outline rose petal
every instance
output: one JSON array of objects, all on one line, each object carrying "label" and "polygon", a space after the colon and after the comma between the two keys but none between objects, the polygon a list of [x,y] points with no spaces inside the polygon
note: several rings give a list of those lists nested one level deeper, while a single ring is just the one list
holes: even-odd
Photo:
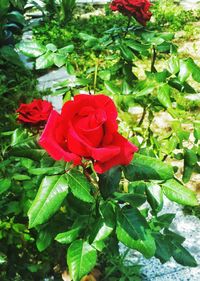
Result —
[{"label": "rose petal", "polygon": [[81,163],[81,158],[77,155],[68,151],[65,151],[56,139],[56,134],[55,134],[57,126],[59,123],[61,119],[60,114],[53,110],[50,116],[43,132],[40,138],[39,143],[48,153],[53,159],[58,160],[64,160],[67,162],[73,162],[75,166]]}]

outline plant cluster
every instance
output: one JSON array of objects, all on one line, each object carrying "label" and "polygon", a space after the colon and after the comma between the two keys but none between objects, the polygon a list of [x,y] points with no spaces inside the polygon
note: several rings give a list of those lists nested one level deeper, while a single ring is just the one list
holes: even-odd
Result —
[{"label": "plant cluster", "polygon": [[[1,269],[0,278],[4,280],[42,280],[46,277],[54,276],[59,281],[63,272],[74,281],[79,281],[86,276],[92,280],[98,275],[99,280],[140,280],[138,265],[126,265],[125,260],[127,252],[120,254],[119,242],[149,258],[154,256],[164,263],[172,257],[180,264],[193,267],[197,265],[195,258],[182,246],[185,238],[169,229],[176,214],[161,214],[165,198],[180,204],[190,206],[198,206],[196,194],[185,186],[193,174],[199,171],[199,162],[200,153],[198,144],[200,133],[199,110],[199,102],[196,97],[200,74],[200,68],[192,58],[181,59],[177,52],[177,47],[173,42],[174,34],[167,32],[158,32],[136,24],[135,20],[144,25],[150,20],[149,1],[114,0],[111,5],[124,15],[109,15],[105,17],[93,17],[88,20],[71,21],[62,31],[63,37],[58,41],[59,26],[64,23],[48,22],[37,31],[36,39],[23,41],[16,45],[17,50],[31,59],[34,63],[34,71],[64,67],[74,77],[73,82],[67,80],[58,84],[55,95],[63,95],[63,106],[61,112],[57,112],[49,102],[40,100],[41,96],[35,89],[35,79],[31,86],[28,73],[21,77],[15,72],[19,62],[21,71],[25,71],[15,54],[12,64],[1,50],[1,63],[5,65],[5,61],[12,65],[12,72],[4,71],[1,79],[7,83],[1,89],[4,107],[9,106],[7,112],[13,112],[6,118],[11,130],[4,132],[6,140],[1,151],[0,198],[0,263]],[[159,114],[170,116],[170,125],[166,131],[156,130],[155,121]],[[177,167],[173,164],[173,160],[182,160],[184,166],[182,174],[177,173]],[[18,94],[15,99],[8,102],[9,92]],[[64,6],[70,4],[72,9],[75,1],[62,2]],[[135,113],[138,106],[142,111],[138,117]],[[44,2],[53,8],[54,1]],[[82,22],[87,22],[83,33]],[[31,93],[26,96],[27,86]],[[45,36],[39,37],[45,29]],[[16,76],[20,83],[16,86]],[[20,81],[26,77],[24,84]]]}]

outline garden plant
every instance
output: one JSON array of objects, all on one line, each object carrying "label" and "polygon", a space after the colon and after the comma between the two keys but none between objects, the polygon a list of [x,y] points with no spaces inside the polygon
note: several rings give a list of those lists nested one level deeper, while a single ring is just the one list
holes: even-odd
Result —
[{"label": "garden plant", "polygon": [[[197,266],[196,260],[183,245],[185,238],[169,228],[176,214],[162,212],[166,198],[179,204],[192,207],[198,206],[197,194],[186,185],[194,174],[199,172],[199,139],[200,131],[198,91],[200,87],[200,67],[192,57],[181,57],[178,52],[178,46],[173,42],[174,34],[161,29],[149,22],[156,8],[147,0],[114,0],[105,7],[105,17],[73,18],[76,5],[75,1],[44,1],[47,13],[44,22],[33,29],[33,38],[29,40],[22,40],[14,46],[7,46],[4,39],[0,51],[0,65],[12,65],[0,75],[3,85],[0,89],[3,107],[3,116],[8,128],[1,127],[2,135],[0,193],[0,280],[42,280],[53,276],[55,280],[106,280],[141,280],[139,264],[126,264],[126,257],[129,249],[135,250],[148,259],[154,256],[164,263],[172,258],[181,265],[193,267]],[[50,95],[64,97],[61,112],[45,97],[46,92],[40,94],[36,87],[35,77],[40,74],[61,67],[66,69],[71,78],[56,84]],[[170,127],[165,131],[157,130],[155,121],[158,116],[163,114],[170,119]],[[27,70],[18,57],[19,53],[28,57],[34,64],[34,70]],[[182,175],[176,165],[176,161],[184,162]],[[21,70],[22,78],[15,73],[16,67]],[[14,101],[9,100],[9,93],[16,95]],[[134,114],[138,107],[141,114]],[[127,250],[121,251],[123,243]],[[9,59],[12,53],[14,59]]]}]

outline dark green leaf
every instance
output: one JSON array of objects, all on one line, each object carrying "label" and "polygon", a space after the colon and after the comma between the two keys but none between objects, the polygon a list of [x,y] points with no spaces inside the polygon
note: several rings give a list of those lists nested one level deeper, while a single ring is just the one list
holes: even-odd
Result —
[{"label": "dark green leaf", "polygon": [[134,158],[131,163],[131,164],[123,168],[125,175],[125,176],[129,181],[148,180],[165,180],[169,179],[173,177],[173,170],[172,166],[169,165],[164,163],[158,159],[135,153]]},{"label": "dark green leaf", "polygon": [[163,195],[162,190],[158,184],[153,183],[149,183],[146,185],[146,189],[147,199],[153,211],[157,213],[158,212],[162,210],[163,204]]},{"label": "dark green leaf", "polygon": [[110,196],[113,192],[117,191],[121,177],[121,167],[117,166],[112,168],[106,172],[98,175],[99,177],[99,185],[100,191],[104,199]]}]

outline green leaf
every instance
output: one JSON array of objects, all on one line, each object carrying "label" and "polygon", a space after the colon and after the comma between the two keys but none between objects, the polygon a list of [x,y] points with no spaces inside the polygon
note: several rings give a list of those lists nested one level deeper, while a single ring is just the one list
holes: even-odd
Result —
[{"label": "green leaf", "polygon": [[29,173],[35,175],[53,175],[61,173],[64,171],[63,167],[55,166],[51,167],[41,168],[32,168],[28,170]]},{"label": "green leaf", "polygon": [[117,214],[117,224],[121,226],[129,235],[131,237],[136,240],[140,239],[143,240],[145,239],[146,229],[148,229],[148,224],[145,219],[141,214],[138,209],[133,207],[130,208],[126,206],[121,209],[118,209]]},{"label": "green leaf", "polygon": [[14,22],[23,26],[27,23],[26,22],[23,15],[19,12],[17,11],[11,11],[11,12],[7,14],[7,18],[9,22]]},{"label": "green leaf", "polygon": [[117,84],[116,83],[109,81],[105,81],[104,83],[105,87],[108,91],[109,92],[113,94],[114,95],[119,95],[120,93],[121,92],[119,87],[115,85]]},{"label": "green leaf", "polygon": [[99,186],[101,194],[104,197],[102,198],[107,198],[114,192],[118,189],[120,180],[121,180],[121,167],[117,166],[112,168],[106,172],[98,175],[99,177]]},{"label": "green leaf", "polygon": [[22,181],[26,180],[30,180],[31,178],[27,175],[19,174],[15,174],[15,176],[14,174],[12,178],[15,180]]},{"label": "green leaf", "polygon": [[200,68],[190,57],[187,61],[187,63],[188,67],[192,74],[193,79],[198,82],[200,83]]},{"label": "green leaf", "polygon": [[160,86],[157,90],[157,97],[159,101],[164,107],[169,108],[172,106],[170,96],[170,88],[168,84],[164,84]]},{"label": "green leaf", "polygon": [[132,51],[126,46],[121,44],[119,48],[120,48],[121,52],[121,54],[125,60],[130,61],[132,61],[135,57]]},{"label": "green leaf", "polygon": [[58,50],[58,53],[66,57],[69,53],[73,52],[74,48],[74,45],[69,45],[67,46],[62,48]]},{"label": "green leaf", "polygon": [[92,270],[96,263],[97,258],[97,254],[95,249],[85,241],[81,240],[75,240],[70,246],[67,252],[67,262],[69,269],[70,275],[73,280],[74,281],[80,281],[83,276],[87,274]]},{"label": "green leaf", "polygon": [[90,194],[91,190],[91,185],[85,176],[81,173],[78,171],[72,170],[66,174],[69,186],[74,196],[81,200],[85,202],[92,203],[94,202],[94,199],[92,195]]},{"label": "green leaf", "polygon": [[54,63],[57,67],[59,67],[63,66],[66,62],[66,56],[65,56],[61,54],[55,54],[53,59]]},{"label": "green leaf", "polygon": [[114,194],[115,198],[119,201],[121,201],[125,203],[129,203],[131,206],[136,207],[137,207],[143,204],[146,200],[146,196],[141,194],[139,194],[121,193],[115,192]]},{"label": "green leaf", "polygon": [[157,213],[158,212],[162,210],[163,204],[163,195],[162,190],[158,184],[152,183],[147,183],[146,188],[147,200],[151,207],[153,211]]},{"label": "green leaf", "polygon": [[34,41],[21,41],[20,43],[16,45],[17,49],[23,53],[25,55],[31,58],[36,58],[40,56],[46,52],[46,47],[39,43],[40,42]]},{"label": "green leaf", "polygon": [[173,241],[172,243],[175,249],[174,248],[173,254],[173,258],[180,264],[184,266],[188,266],[193,267],[199,266],[198,265],[196,261],[192,255],[182,246]]},{"label": "green leaf", "polygon": [[130,165],[123,167],[124,172],[125,176],[129,181],[148,180],[166,180],[172,178],[173,178],[173,170],[172,166],[165,163],[164,163],[158,159],[136,153],[134,154],[134,158],[132,161]]},{"label": "green leaf", "polygon": [[72,64],[68,62],[66,64],[66,69],[68,73],[68,74],[73,75],[74,75],[75,71],[75,70]]},{"label": "green leaf", "polygon": [[5,192],[10,188],[11,184],[11,180],[7,178],[3,179],[0,179],[0,194],[4,193]]},{"label": "green leaf", "polygon": [[61,233],[58,234],[55,238],[55,240],[62,244],[68,244],[72,243],[76,238],[77,240],[80,231],[80,227],[76,227],[76,228],[71,229],[68,231]]},{"label": "green leaf", "polygon": [[180,68],[179,58],[175,56],[173,56],[169,59],[168,64],[168,66],[170,73],[175,74],[179,72]]},{"label": "green leaf", "polygon": [[36,226],[45,222],[54,214],[55,214],[60,207],[64,199],[68,193],[69,186],[65,175],[61,175],[63,176],[46,176],[42,181],[39,189],[35,199],[34,200],[28,212],[29,222],[29,227],[31,228]]},{"label": "green leaf", "polygon": [[188,188],[187,188],[174,179],[171,179],[162,184],[163,191],[166,196],[167,197],[171,200],[184,205],[194,206],[198,205],[198,203],[195,192],[194,192]]},{"label": "green leaf", "polygon": [[89,240],[92,244],[102,240],[104,240],[111,234],[113,230],[113,226],[106,224],[106,223],[101,217],[94,225],[94,227],[91,232]]},{"label": "green leaf", "polygon": [[45,250],[51,243],[53,238],[52,234],[46,229],[39,231],[39,235],[36,241],[36,245],[39,252],[41,252]]},{"label": "green leaf", "polygon": [[135,240],[125,231],[121,225],[118,225],[117,228],[117,236],[118,240],[128,247],[136,250],[142,253],[146,258],[150,258],[155,255],[156,247],[154,239],[150,233],[148,231],[145,235],[145,239],[143,240]]},{"label": "green leaf", "polygon": [[4,47],[0,48],[0,56],[2,56],[2,58],[11,63],[19,67],[24,68],[24,65],[20,59],[19,54],[14,50],[15,49],[9,46],[2,46]]},{"label": "green leaf", "polygon": [[191,74],[191,72],[188,66],[188,64],[186,60],[180,60],[180,70],[178,76],[178,77],[181,82],[185,82]]},{"label": "green leaf", "polygon": [[6,263],[7,259],[7,258],[4,254],[0,252],[0,265],[4,263]]},{"label": "green leaf", "polygon": [[47,52],[36,59],[36,63],[35,65],[36,69],[43,69],[51,67],[54,63],[54,55],[55,57],[54,53],[50,52],[52,51],[47,51]]},{"label": "green leaf", "polygon": [[156,250],[155,257],[159,258],[162,263],[169,261],[172,256],[172,252],[173,253],[170,241],[168,241],[167,237],[159,233],[155,233],[154,236],[156,244]]},{"label": "green leaf", "polygon": [[55,45],[51,43],[50,43],[46,45],[46,49],[52,51],[52,52],[56,52],[57,50],[57,49],[56,45]]}]

